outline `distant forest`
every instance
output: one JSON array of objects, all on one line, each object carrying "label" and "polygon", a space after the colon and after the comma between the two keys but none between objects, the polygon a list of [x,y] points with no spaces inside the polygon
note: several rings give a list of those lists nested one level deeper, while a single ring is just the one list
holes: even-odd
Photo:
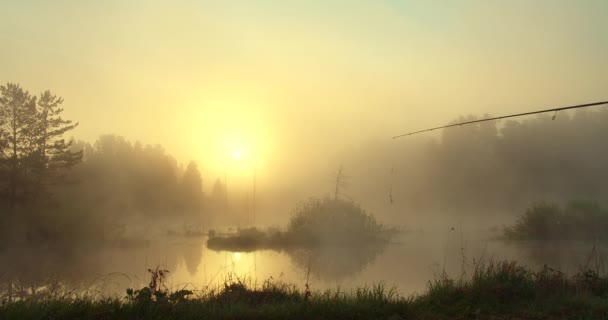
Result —
[{"label": "distant forest", "polygon": [[46,91],[37,96],[21,88],[18,84],[9,83],[0,87],[0,216],[2,222],[0,233],[5,243],[33,243],[37,241],[108,240],[122,239],[129,232],[126,228],[128,221],[137,224],[165,219],[195,222],[199,225],[211,219],[204,219],[202,212],[204,202],[209,207],[214,205],[213,199],[223,199],[223,186],[218,182],[207,202],[202,189],[202,178],[195,162],[190,162],[184,169],[158,145],[152,146],[129,142],[120,136],[104,135],[92,144],[65,138],[79,123],[62,118],[62,98]]},{"label": "distant forest", "polygon": [[[350,196],[355,199],[367,199],[363,205],[373,212],[387,212],[383,216],[387,218],[419,217],[430,214],[443,216],[476,217],[497,217],[510,221],[535,203],[546,201],[564,204],[571,200],[581,200],[604,203],[608,200],[608,145],[605,140],[608,135],[608,109],[602,106],[593,109],[559,113],[553,121],[551,113],[516,120],[487,122],[442,130],[439,137],[426,133],[389,141],[389,139],[373,141],[345,150],[334,162],[343,164],[351,178],[353,187],[348,190]],[[456,119],[453,123],[478,119],[475,115]]]},{"label": "distant forest", "polygon": [[[209,192],[202,189],[202,178],[195,162],[182,166],[160,146],[143,145],[115,135],[105,135],[91,143],[66,138],[79,123],[61,117],[63,99],[47,91],[34,96],[16,84],[9,83],[0,88],[0,239],[5,243],[63,242],[77,240],[81,243],[111,242],[146,233],[153,224],[179,223],[207,228],[219,223],[235,223],[225,219],[225,187],[218,180]],[[592,110],[559,113],[554,121],[550,114],[527,118],[517,121],[489,122],[443,130],[440,137],[423,134],[394,141],[376,140],[345,150],[334,159],[336,166],[342,165],[352,180],[344,193],[384,221],[409,223],[409,218],[442,216],[451,224],[449,217],[501,218],[480,220],[491,224],[510,223],[532,205],[544,201],[560,203],[577,200],[606,203],[608,191],[608,145],[604,140],[608,135],[608,109],[602,107]],[[300,194],[288,199],[279,195],[266,194],[264,202],[268,204],[290,201],[298,201],[321,192],[307,190],[308,194]],[[286,217],[288,213],[269,212],[274,216]],[[476,119],[470,116],[456,121]]]}]

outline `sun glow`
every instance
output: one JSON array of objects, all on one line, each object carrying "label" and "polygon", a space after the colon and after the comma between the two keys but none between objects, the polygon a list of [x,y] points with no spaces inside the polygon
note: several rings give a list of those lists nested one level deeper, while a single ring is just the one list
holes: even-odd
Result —
[{"label": "sun glow", "polygon": [[241,259],[241,253],[239,252],[235,252],[233,255],[234,260],[236,261],[240,261]]},{"label": "sun glow", "polygon": [[254,171],[267,166],[272,150],[277,142],[273,124],[278,122],[273,118],[274,113],[266,111],[273,105],[271,99],[256,92],[248,92],[247,88],[233,87],[229,89],[218,87],[213,95],[195,95],[187,98],[184,104],[189,112],[182,115],[185,129],[189,133],[185,135],[193,138],[184,145],[184,149],[193,151],[192,158],[204,165],[206,173],[209,177],[227,176],[233,187],[243,185],[251,180]]}]

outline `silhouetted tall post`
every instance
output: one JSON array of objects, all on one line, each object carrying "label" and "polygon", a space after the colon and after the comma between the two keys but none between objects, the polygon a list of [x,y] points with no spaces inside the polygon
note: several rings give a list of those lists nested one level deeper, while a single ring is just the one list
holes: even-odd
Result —
[{"label": "silhouetted tall post", "polygon": [[336,180],[335,191],[334,199],[337,200],[339,193],[340,180],[342,175],[342,169],[343,169],[342,165],[341,165],[338,172]]},{"label": "silhouetted tall post", "polygon": [[257,170],[254,166],[253,184],[252,211],[253,218],[253,222],[255,225],[256,217],[256,178]]},{"label": "silhouetted tall post", "polygon": [[225,163],[225,170],[224,193],[224,214],[226,218],[228,214],[227,209],[228,208],[227,205],[227,168]]}]

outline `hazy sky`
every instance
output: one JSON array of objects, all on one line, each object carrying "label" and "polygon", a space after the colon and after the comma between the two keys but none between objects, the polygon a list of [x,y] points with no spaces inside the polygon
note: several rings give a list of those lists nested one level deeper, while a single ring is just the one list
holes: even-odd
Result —
[{"label": "hazy sky", "polygon": [[236,149],[244,155],[234,170],[251,171],[253,157],[266,176],[283,177],[286,171],[303,176],[309,174],[309,168],[322,168],[336,150],[376,138],[387,138],[403,132],[443,124],[462,114],[498,114],[608,99],[608,1],[431,1],[249,1],[49,1],[3,0],[0,4],[0,82],[17,82],[34,93],[48,88],[65,99],[66,117],[81,122],[74,136],[91,141],[101,134],[113,133],[146,143],[160,143],[180,161],[196,159],[207,177],[221,174],[227,160]]}]

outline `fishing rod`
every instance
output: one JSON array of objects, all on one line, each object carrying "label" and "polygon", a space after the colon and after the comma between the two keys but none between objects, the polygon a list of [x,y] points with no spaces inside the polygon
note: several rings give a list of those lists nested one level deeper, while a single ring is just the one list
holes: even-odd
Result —
[{"label": "fishing rod", "polygon": [[502,119],[522,116],[543,113],[551,112],[555,112],[552,119],[555,119],[557,112],[565,110],[573,109],[590,107],[608,104],[608,101],[600,101],[602,102],[597,102],[577,105],[555,108],[536,111],[514,114],[496,117],[463,122],[438,127],[411,132],[399,135],[392,137],[392,139],[395,139],[420,133],[441,129],[452,127],[465,125],[482,122]]}]

